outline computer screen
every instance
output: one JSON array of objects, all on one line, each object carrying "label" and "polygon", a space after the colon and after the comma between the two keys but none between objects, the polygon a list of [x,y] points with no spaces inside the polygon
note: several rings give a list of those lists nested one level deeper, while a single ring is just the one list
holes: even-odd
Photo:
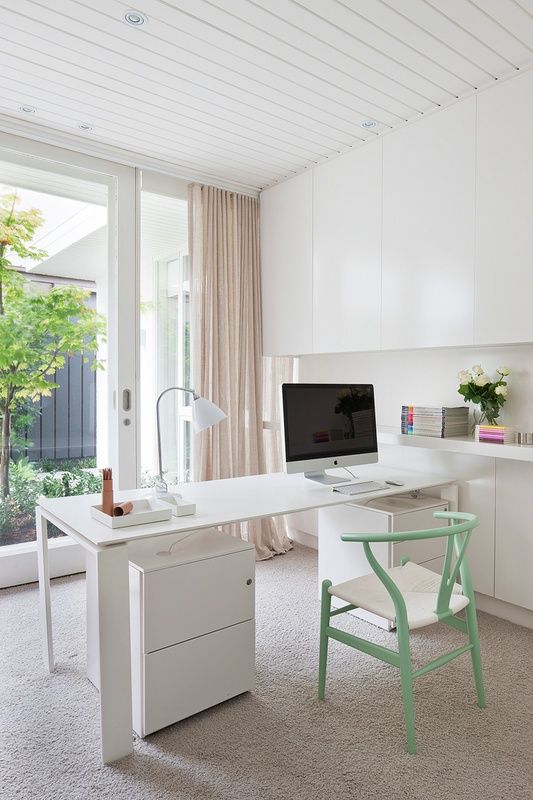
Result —
[{"label": "computer screen", "polygon": [[366,463],[363,459],[357,458],[351,463],[349,457],[377,453],[377,441],[373,385],[369,384],[282,384],[285,450],[285,459],[288,465],[292,462],[326,459],[332,459],[332,466],[337,462],[344,465]]}]

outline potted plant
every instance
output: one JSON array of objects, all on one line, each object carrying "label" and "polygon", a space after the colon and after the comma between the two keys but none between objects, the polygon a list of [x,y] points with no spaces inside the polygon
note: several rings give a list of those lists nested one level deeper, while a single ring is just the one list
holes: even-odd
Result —
[{"label": "potted plant", "polygon": [[508,391],[506,377],[510,374],[510,370],[504,366],[497,369],[495,378],[491,379],[480,365],[474,365],[472,368],[460,371],[458,375],[460,385],[458,391],[463,397],[465,402],[471,402],[480,408],[478,414],[474,411],[474,431],[476,426],[485,423],[496,426],[502,408],[507,398]]}]

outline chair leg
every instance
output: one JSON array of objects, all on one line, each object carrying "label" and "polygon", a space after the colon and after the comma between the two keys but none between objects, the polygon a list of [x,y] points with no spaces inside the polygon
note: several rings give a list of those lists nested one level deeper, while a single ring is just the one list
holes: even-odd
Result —
[{"label": "chair leg", "polygon": [[416,738],[414,716],[413,683],[411,662],[409,640],[409,631],[407,620],[397,620],[397,629],[400,660],[400,674],[402,687],[404,714],[408,751],[411,755],[416,753]]},{"label": "chair leg", "polygon": [[318,698],[323,700],[325,696],[325,688],[328,650],[328,636],[326,630],[329,624],[331,607],[331,596],[328,590],[332,584],[330,580],[324,580],[322,584],[321,605],[320,636],[319,670],[318,691]]},{"label": "chair leg", "polygon": [[485,696],[484,689],[483,672],[480,649],[477,619],[475,603],[473,594],[469,603],[466,607],[465,612],[467,628],[470,642],[473,646],[471,650],[471,657],[478,704],[479,708],[485,708]]}]

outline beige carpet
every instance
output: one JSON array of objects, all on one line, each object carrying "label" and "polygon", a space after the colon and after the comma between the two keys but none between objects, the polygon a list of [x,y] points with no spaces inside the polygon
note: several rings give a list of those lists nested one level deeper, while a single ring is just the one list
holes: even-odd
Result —
[{"label": "beige carpet", "polygon": [[[315,552],[298,546],[290,554],[257,564],[257,690],[135,743],[135,755],[107,768],[99,764],[97,694],[84,677],[84,576],[53,581],[53,593],[57,672],[47,676],[40,658],[36,585],[0,591],[0,797],[4,800],[83,800],[90,798],[139,800],[202,799],[225,800],[342,798],[432,800],[452,798],[532,800],[533,787],[533,632],[483,614],[479,614],[489,708],[483,711],[476,708],[468,655],[417,681],[415,688],[419,752],[415,757],[405,754],[398,674],[395,669],[332,642],[327,701],[321,704],[315,697],[318,615]],[[458,640],[460,634],[435,626],[412,637],[421,664]],[[350,618],[345,628],[367,632],[377,641],[388,643],[392,635]]]}]

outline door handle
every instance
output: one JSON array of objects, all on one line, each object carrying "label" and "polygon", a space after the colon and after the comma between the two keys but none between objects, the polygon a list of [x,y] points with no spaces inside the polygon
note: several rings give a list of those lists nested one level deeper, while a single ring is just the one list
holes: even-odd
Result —
[{"label": "door handle", "polygon": [[128,389],[124,389],[122,395],[122,404],[123,410],[127,412],[131,410],[131,391]]}]

